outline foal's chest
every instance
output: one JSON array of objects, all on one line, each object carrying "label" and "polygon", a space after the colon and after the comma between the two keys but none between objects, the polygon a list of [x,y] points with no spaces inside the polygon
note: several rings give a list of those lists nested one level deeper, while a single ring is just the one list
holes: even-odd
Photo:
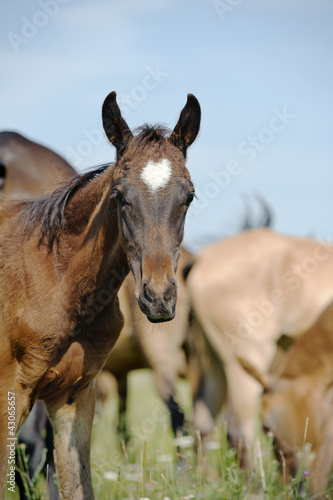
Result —
[{"label": "foal's chest", "polygon": [[57,400],[65,396],[69,390],[74,391],[78,390],[89,382],[97,371],[97,367],[90,366],[86,359],[87,355],[84,348],[80,342],[72,342],[66,350],[59,355],[57,361],[53,362],[44,374],[37,387],[38,398],[46,400]]},{"label": "foal's chest", "polygon": [[93,380],[102,368],[121,330],[122,322],[116,321],[112,326],[105,329],[99,323],[99,328],[95,325],[91,334],[83,331],[67,342],[67,345],[60,349],[55,360],[49,363],[46,371],[39,384],[37,390],[39,399],[49,400],[67,398],[72,399],[76,392],[84,388],[87,384]]}]

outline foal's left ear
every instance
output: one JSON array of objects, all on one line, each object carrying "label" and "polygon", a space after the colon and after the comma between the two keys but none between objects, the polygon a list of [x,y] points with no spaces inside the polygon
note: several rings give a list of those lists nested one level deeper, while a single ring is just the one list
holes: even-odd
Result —
[{"label": "foal's left ear", "polygon": [[116,101],[116,92],[112,91],[106,98],[103,104],[102,110],[102,114],[103,126],[106,134],[110,142],[116,147],[117,151],[117,155],[120,156],[126,147],[129,139],[133,136],[126,122],[121,115],[120,109]]},{"label": "foal's left ear", "polygon": [[187,98],[187,102],[185,106],[181,112],[178,122],[173,131],[170,137],[170,139],[175,145],[181,149],[185,158],[187,148],[192,144],[196,137],[199,131],[200,126],[201,114],[200,104],[194,95],[188,93]]}]

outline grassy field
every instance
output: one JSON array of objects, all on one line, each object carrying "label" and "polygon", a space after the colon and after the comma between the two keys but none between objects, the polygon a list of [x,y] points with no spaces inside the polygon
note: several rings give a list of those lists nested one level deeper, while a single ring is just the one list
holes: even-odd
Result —
[{"label": "grassy field", "polygon": [[[95,418],[92,442],[92,473],[96,500],[136,500],[141,499],[160,500],[177,499],[182,500],[199,499],[210,500],[235,499],[244,500],[265,499],[269,500],[310,498],[307,492],[307,479],[304,480],[305,492],[301,495],[297,493],[297,487],[301,478],[296,478],[291,486],[287,486],[279,477],[279,466],[273,456],[271,443],[269,439],[259,433],[254,448],[251,452],[252,467],[246,475],[239,467],[237,451],[229,448],[226,438],[226,428],[216,429],[215,435],[206,446],[198,440],[193,443],[193,429],[189,426],[187,430],[189,436],[181,448],[177,447],[169,426],[169,416],[163,404],[157,396],[150,372],[144,370],[131,373],[129,387],[128,426],[132,436],[126,447],[120,445],[116,432],[117,414],[117,401],[115,396],[108,400],[101,415]],[[178,393],[188,416],[190,415],[191,405],[188,388],[185,382],[180,382],[177,387]],[[36,492],[32,499],[48,498],[44,481],[40,480],[36,488]],[[18,495],[7,491],[4,500],[16,500]],[[324,498],[333,498],[333,483]]]}]

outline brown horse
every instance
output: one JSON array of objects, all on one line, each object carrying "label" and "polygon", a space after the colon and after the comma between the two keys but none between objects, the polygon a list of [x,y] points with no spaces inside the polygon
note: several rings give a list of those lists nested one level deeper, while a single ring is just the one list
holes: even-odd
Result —
[{"label": "brown horse", "polygon": [[193,199],[194,189],[185,165],[186,151],[196,138],[200,124],[200,105],[191,93],[170,137],[162,127],[143,126],[134,137],[116,104],[116,93],[112,92],[104,101],[102,115],[105,132],[117,151],[116,162],[74,179],[53,193],[37,200],[18,204],[4,204],[0,209],[0,320],[0,376],[5,390],[0,396],[1,498],[6,486],[6,474],[14,432],[20,428],[37,398],[44,400],[54,428],[57,462],[62,496],[66,499],[94,499],[90,471],[90,440],[95,401],[94,379],[101,369],[121,330],[124,321],[119,309],[117,293],[130,268],[136,281],[136,295],[141,309],[151,322],[169,321],[174,317],[177,293],[175,276],[187,209]]},{"label": "brown horse", "polygon": [[75,170],[61,157],[54,152],[43,146],[27,139],[17,132],[0,132],[0,198],[4,201],[11,199],[19,199],[30,198],[40,196],[44,193],[55,189],[59,183],[76,175]]},{"label": "brown horse", "polygon": [[[176,276],[178,285],[177,312],[173,322],[151,324],[140,310],[134,294],[135,284],[133,276],[128,274],[119,292],[120,309],[124,316],[124,327],[104,367],[107,371],[115,376],[118,383],[119,407],[119,429],[121,437],[127,437],[126,420],[127,376],[132,369],[152,368],[157,391],[170,411],[171,423],[175,436],[184,425],[184,413],[175,396],[175,383],[179,372],[185,373],[185,361],[182,347],[187,333],[189,314],[189,307],[186,289],[183,280],[183,270],[194,257],[182,248]],[[55,153],[49,149],[30,141],[18,134],[9,132],[1,132],[0,162],[6,165],[6,200],[18,197],[15,187],[19,182],[22,196],[27,196],[33,187],[33,195],[40,195],[59,181],[59,173],[66,179],[71,171],[75,174],[67,162],[58,156],[57,171],[51,167],[54,162]],[[53,450],[53,434],[43,402],[38,400],[20,431],[19,441],[25,443],[29,457],[29,474],[32,479],[38,465],[42,459],[43,448],[49,449],[46,462],[49,468],[49,475],[44,471],[48,478],[50,490],[50,498],[58,498],[51,471],[55,469],[52,458]],[[105,379],[106,373],[104,370],[97,378],[97,402],[108,394],[102,394],[105,384],[110,389],[109,378]],[[21,498],[27,498],[19,474],[16,479],[20,487]],[[8,178],[12,179],[11,185],[7,185]]]}]

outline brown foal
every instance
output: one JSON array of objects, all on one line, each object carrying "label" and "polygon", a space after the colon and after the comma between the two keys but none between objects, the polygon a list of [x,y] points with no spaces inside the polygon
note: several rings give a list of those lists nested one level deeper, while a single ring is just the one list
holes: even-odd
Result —
[{"label": "brown foal", "polygon": [[122,117],[116,101],[116,92],[111,92],[104,101],[102,115],[105,132],[117,151],[116,162],[74,179],[51,194],[28,202],[2,204],[0,211],[0,374],[2,390],[0,394],[0,499],[4,495],[7,479],[8,458],[14,430],[18,431],[36,400],[44,400],[54,428],[56,453],[62,498],[67,499],[94,499],[90,470],[90,441],[95,402],[94,379],[101,369],[121,330],[123,321],[118,305],[117,293],[129,269],[133,272],[136,284],[136,295],[140,308],[151,322],[169,321],[174,317],[177,294],[175,275],[183,233],[186,212],[194,196],[194,188],[185,165],[186,151],[196,137],[200,126],[200,105],[191,93],[171,135],[160,127],[143,126],[134,136]]}]

